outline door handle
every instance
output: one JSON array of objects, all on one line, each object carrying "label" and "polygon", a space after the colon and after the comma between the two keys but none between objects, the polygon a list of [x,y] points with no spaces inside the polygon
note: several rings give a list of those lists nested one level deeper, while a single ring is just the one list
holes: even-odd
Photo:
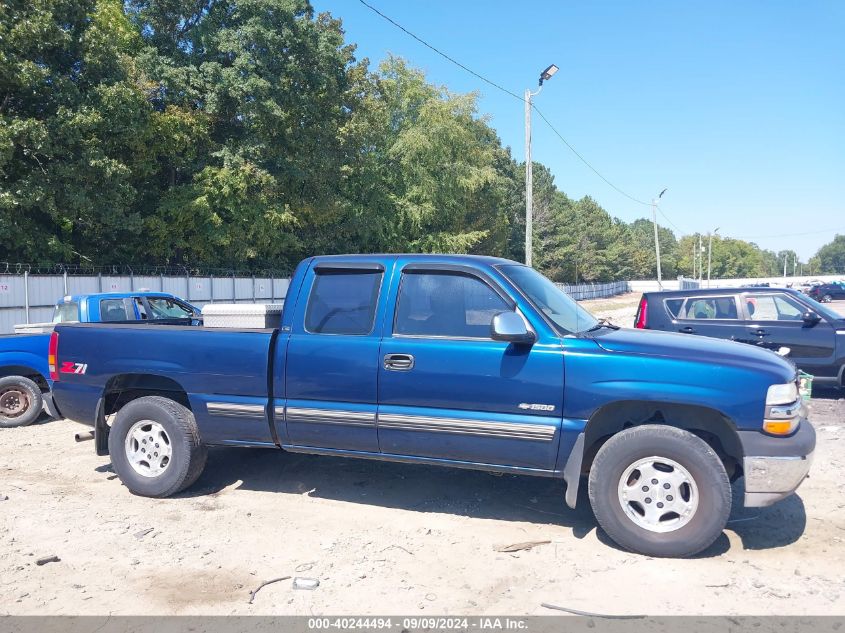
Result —
[{"label": "door handle", "polygon": [[415,361],[413,355],[400,353],[398,354],[386,354],[384,357],[383,365],[386,370],[399,371],[408,371],[413,369]]},{"label": "door handle", "polygon": [[684,333],[688,333],[690,334],[695,333],[695,329],[690,326],[686,326],[679,329],[679,332]]}]

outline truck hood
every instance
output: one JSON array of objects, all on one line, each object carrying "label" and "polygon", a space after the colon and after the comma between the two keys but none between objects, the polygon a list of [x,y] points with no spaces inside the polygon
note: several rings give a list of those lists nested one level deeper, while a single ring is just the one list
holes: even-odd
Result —
[{"label": "truck hood", "polygon": [[622,328],[617,330],[604,329],[596,332],[593,338],[600,347],[608,352],[643,355],[654,357],[682,358],[708,364],[729,365],[758,370],[769,374],[784,383],[794,380],[797,370],[793,363],[769,350],[742,343],[701,336],[648,330]]}]

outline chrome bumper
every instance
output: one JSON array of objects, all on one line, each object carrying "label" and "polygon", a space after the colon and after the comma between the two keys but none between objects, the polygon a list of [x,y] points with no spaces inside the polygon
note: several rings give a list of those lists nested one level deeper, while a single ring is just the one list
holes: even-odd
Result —
[{"label": "chrome bumper", "polygon": [[744,503],[745,507],[761,507],[768,506],[792,494],[800,485],[807,476],[815,453],[811,452],[805,456],[788,456],[784,457],[764,456],[745,456],[744,461],[745,487]]}]

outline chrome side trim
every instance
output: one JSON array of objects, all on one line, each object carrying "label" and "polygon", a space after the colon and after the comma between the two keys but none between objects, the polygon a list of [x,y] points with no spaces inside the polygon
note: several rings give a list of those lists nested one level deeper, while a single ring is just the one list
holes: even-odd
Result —
[{"label": "chrome side trim", "polygon": [[208,414],[213,416],[222,417],[248,418],[263,417],[266,410],[263,405],[240,404],[213,402],[207,402],[206,406]]},{"label": "chrome side trim", "polygon": [[283,406],[277,406],[274,408],[274,412],[275,418],[279,421],[284,421],[285,417],[285,407]]},{"label": "chrome side trim", "polygon": [[285,418],[288,423],[305,423],[328,424],[369,427],[375,426],[376,417],[375,413],[350,411],[335,409],[322,409],[310,408],[288,407],[285,413]]},{"label": "chrome side trim", "polygon": [[543,441],[553,441],[557,427],[552,425],[499,422],[453,418],[438,418],[432,417],[395,414],[379,414],[378,419],[379,428],[399,430],[437,432],[474,435],[512,439],[519,439]]}]

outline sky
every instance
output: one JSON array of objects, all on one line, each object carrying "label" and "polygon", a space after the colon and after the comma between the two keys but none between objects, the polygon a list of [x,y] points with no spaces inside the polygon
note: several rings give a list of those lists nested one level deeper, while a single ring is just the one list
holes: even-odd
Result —
[{"label": "sky", "polygon": [[[745,239],[772,250],[793,249],[804,261],[845,229],[845,1],[678,0],[531,0],[366,0],[384,14],[471,69],[516,94],[536,88],[540,71],[553,62],[561,69],[534,100],[537,106],[575,149],[608,180],[632,197],[648,202],[666,187],[657,221],[681,234],[718,230],[721,235]],[[424,70],[429,80],[454,92],[479,92],[479,109],[520,162],[524,160],[524,103],[487,84],[436,54],[355,0],[311,0],[316,10],[342,19],[348,42],[357,44],[357,58],[367,57],[374,66],[391,53]],[[581,162],[535,114],[533,130],[533,159],[550,167],[558,187],[573,199],[589,194],[613,215],[627,221],[650,216],[651,209],[618,193]]]}]

